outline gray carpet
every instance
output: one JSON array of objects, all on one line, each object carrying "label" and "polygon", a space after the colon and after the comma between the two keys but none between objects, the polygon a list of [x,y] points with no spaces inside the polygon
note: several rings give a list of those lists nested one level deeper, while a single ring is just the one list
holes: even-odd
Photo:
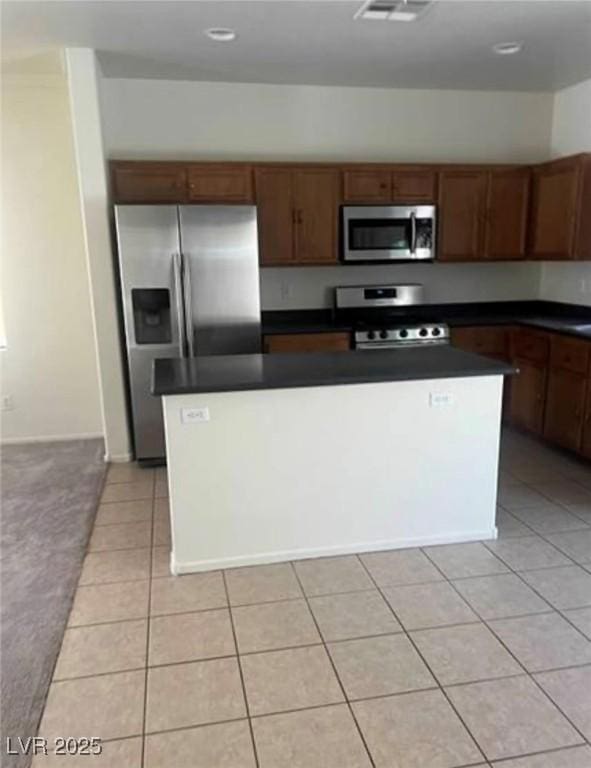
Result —
[{"label": "gray carpet", "polygon": [[2,750],[0,765],[12,768],[27,768],[31,758],[7,756],[6,751],[6,736],[25,737],[36,735],[48,689],[79,576],[106,471],[103,459],[104,448],[102,439],[2,447],[2,502],[0,536],[0,673],[0,722],[2,726]]}]

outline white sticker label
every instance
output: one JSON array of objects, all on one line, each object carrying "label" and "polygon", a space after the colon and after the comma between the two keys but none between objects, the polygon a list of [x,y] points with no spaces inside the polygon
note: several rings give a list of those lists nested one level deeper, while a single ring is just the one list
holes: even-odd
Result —
[{"label": "white sticker label", "polygon": [[441,392],[431,392],[429,398],[430,407],[450,407],[453,403],[453,397],[451,393]]},{"label": "white sticker label", "polygon": [[181,408],[181,422],[185,424],[201,423],[210,421],[210,416],[208,407],[195,407],[191,408]]}]

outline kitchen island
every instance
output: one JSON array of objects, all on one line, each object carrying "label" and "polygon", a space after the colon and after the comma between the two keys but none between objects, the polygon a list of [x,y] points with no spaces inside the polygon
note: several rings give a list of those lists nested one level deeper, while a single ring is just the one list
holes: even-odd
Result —
[{"label": "kitchen island", "polygon": [[165,425],[172,537],[171,571],[178,574],[212,569],[339,554],[496,537],[495,517],[503,376],[514,372],[510,365],[446,346],[413,349],[282,355],[241,355],[159,360],[155,361],[152,393],[162,397]]}]

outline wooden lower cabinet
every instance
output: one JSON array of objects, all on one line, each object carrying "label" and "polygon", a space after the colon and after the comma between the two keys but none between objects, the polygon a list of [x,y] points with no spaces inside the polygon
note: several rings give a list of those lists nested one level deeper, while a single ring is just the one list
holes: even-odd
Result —
[{"label": "wooden lower cabinet", "polygon": [[583,421],[587,384],[586,376],[566,370],[551,368],[549,372],[546,399],[544,429],[543,436],[552,442],[574,451],[580,450],[583,430]]},{"label": "wooden lower cabinet", "polygon": [[507,329],[501,326],[473,326],[467,327],[451,328],[451,341],[453,345],[462,349],[493,358],[504,360],[508,360],[508,353],[509,349]]},{"label": "wooden lower cabinet", "polygon": [[543,426],[547,371],[545,365],[536,363],[524,359],[516,358],[512,361],[520,371],[512,377],[511,388],[510,411],[510,421],[516,425],[538,434],[542,434]]},{"label": "wooden lower cabinet", "polygon": [[587,384],[587,390],[586,405],[583,420],[583,431],[581,445],[581,454],[587,458],[591,459],[591,372]]},{"label": "wooden lower cabinet", "polygon": [[346,332],[323,332],[319,333],[281,334],[265,335],[263,345],[264,351],[271,353],[292,353],[326,351],[348,351],[350,347],[350,334]]}]

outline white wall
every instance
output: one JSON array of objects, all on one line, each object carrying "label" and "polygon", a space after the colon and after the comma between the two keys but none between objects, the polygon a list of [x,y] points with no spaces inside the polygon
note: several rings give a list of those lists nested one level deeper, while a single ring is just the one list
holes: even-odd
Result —
[{"label": "white wall", "polygon": [[[553,157],[591,151],[591,79],[560,91],[554,95],[553,120],[551,143],[551,152]],[[591,306],[591,266],[590,262],[571,263],[549,262],[543,264],[541,268],[540,297],[544,299]]]},{"label": "white wall", "polygon": [[433,161],[540,161],[548,156],[552,115],[552,94],[413,90],[166,81],[156,80],[106,79],[101,83],[106,147],[111,158],[306,159]]},{"label": "white wall", "polygon": [[127,461],[132,457],[127,419],[122,357],[117,313],[116,290],[111,239],[107,182],[107,168],[103,143],[99,88],[100,75],[94,51],[90,49],[72,48],[66,50],[69,89],[79,186],[86,255],[91,281],[91,295],[101,394],[101,409],[105,437],[106,459],[113,461]]},{"label": "white wall", "polygon": [[557,262],[553,263],[547,262],[542,265],[540,291],[540,298],[548,300],[584,305],[591,307],[591,263],[587,262],[563,263]]},{"label": "white wall", "polygon": [[551,143],[551,152],[553,157],[591,151],[591,79],[585,81],[557,92],[554,96]]},{"label": "white wall", "polygon": [[[529,162],[548,158],[553,98],[551,94],[401,90],[141,80],[104,79],[101,84],[105,144],[110,158],[156,158],[449,161]],[[538,297],[539,266],[506,264],[471,267],[467,265],[381,268],[355,268],[265,269],[261,277],[263,308],[268,309],[327,306],[330,286],[365,280],[424,280],[430,301],[485,300]]]},{"label": "white wall", "polygon": [[59,54],[53,54],[2,76],[2,302],[6,331],[7,349],[0,353],[2,396],[12,396],[14,409],[2,413],[2,439],[8,441],[102,434],[97,371],[82,227],[80,213],[66,80]]},{"label": "white wall", "polygon": [[261,303],[264,310],[330,307],[333,303],[332,286],[394,282],[418,282],[424,284],[426,303],[453,302],[473,302],[526,299],[538,299],[540,270],[537,263],[497,263],[493,264],[445,264],[342,266],[328,267],[266,268],[261,271]]}]

